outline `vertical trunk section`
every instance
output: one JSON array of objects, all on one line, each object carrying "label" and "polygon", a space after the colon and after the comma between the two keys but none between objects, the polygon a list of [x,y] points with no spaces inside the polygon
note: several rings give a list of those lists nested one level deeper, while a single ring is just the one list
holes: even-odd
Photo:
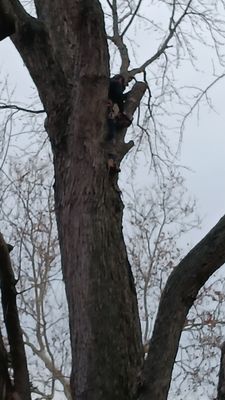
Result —
[{"label": "vertical trunk section", "polygon": [[[56,209],[61,247],[63,268],[69,307],[73,358],[72,387],[77,399],[106,400],[114,399],[126,400],[130,399],[136,379],[137,370],[141,359],[140,346],[140,334],[135,290],[122,236],[122,205],[119,194],[114,190],[107,172],[106,162],[103,150],[99,145],[96,137],[101,131],[100,126],[92,119],[82,127],[79,120],[85,120],[85,109],[83,109],[83,118],[74,116],[70,124],[69,143],[67,148],[55,153],[55,181]],[[92,139],[87,140],[86,133],[89,128],[92,135]],[[79,135],[78,141],[74,138]],[[80,130],[74,135],[75,130]]]},{"label": "vertical trunk section", "polygon": [[[73,394],[77,400],[116,400],[128,400],[134,398],[136,380],[142,357],[140,328],[135,290],[131,271],[127,256],[122,233],[122,215],[123,207],[119,193],[115,190],[107,170],[103,141],[101,146],[101,139],[106,133],[105,102],[107,90],[102,91],[102,81],[98,85],[81,78],[79,85],[80,98],[76,101],[87,103],[74,110],[69,121],[66,142],[54,148],[55,166],[55,186],[56,208],[63,269],[69,308],[72,344],[73,366],[71,381]],[[86,93],[90,96],[88,100]]]},{"label": "vertical trunk section", "polygon": [[[135,398],[137,376],[141,369],[142,357],[141,337],[135,288],[122,234],[122,219],[123,205],[108,173],[106,164],[107,156],[104,150],[107,126],[108,64],[108,52],[102,17],[99,27],[99,15],[91,9],[84,8],[85,21],[80,21],[79,39],[76,51],[75,81],[69,109],[57,124],[49,118],[49,129],[54,155],[55,177],[55,198],[63,271],[69,308],[73,366],[71,378],[72,396],[78,400],[127,400]],[[63,131],[59,131],[59,125],[64,126]]]}]

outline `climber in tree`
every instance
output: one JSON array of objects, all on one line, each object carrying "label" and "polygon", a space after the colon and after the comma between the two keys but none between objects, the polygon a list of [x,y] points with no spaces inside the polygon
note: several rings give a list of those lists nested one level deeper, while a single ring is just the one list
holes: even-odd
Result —
[{"label": "climber in tree", "polygon": [[133,122],[132,121],[127,115],[124,111],[124,106],[130,92],[124,93],[123,93],[126,87],[124,77],[119,74],[114,76],[114,77],[110,79],[109,92],[108,96],[109,100],[109,102],[112,106],[116,104],[118,108],[117,118],[119,124],[118,128],[124,128],[129,126]]},{"label": "climber in tree", "polygon": [[128,93],[123,93],[126,87],[125,84],[125,80],[123,76],[118,74],[119,75],[116,75],[110,79],[109,94],[108,93],[109,100],[111,100],[113,104],[117,104],[119,108],[119,110],[122,114],[124,111],[124,101],[126,100],[127,96]]},{"label": "climber in tree", "polygon": [[[124,104],[127,98],[129,92],[123,93],[126,87],[124,77],[119,74],[110,79],[108,99],[109,99],[108,104],[108,138],[107,136],[108,141],[113,141],[117,130],[129,127],[132,122],[129,118],[124,111]],[[116,157],[111,154],[110,153],[108,161],[108,167],[110,171],[119,172],[119,168],[117,168],[116,163]]]}]

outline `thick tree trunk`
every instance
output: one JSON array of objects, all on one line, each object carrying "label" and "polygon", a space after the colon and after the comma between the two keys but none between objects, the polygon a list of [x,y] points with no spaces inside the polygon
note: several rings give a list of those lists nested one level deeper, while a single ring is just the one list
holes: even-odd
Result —
[{"label": "thick tree trunk", "polygon": [[[134,391],[141,360],[141,341],[135,290],[122,236],[122,226],[121,219],[122,205],[118,194],[113,188],[107,174],[104,156],[94,144],[96,130],[92,125],[93,142],[89,149],[75,141],[70,144],[71,148],[76,150],[69,153],[64,153],[64,160],[62,154],[55,158],[56,178],[55,187],[59,234],[61,244],[63,268],[69,307],[73,360],[72,387],[77,399],[121,399],[127,400],[133,398]],[[65,157],[70,165],[70,172],[65,166]],[[82,160],[82,167],[80,163],[79,156]]]},{"label": "thick tree trunk", "polygon": [[[92,56],[90,49],[96,51],[91,43],[96,32],[96,24],[94,20],[91,27],[94,33],[85,39],[87,48],[80,48],[81,65],[76,67],[76,90],[72,96],[73,102],[65,132],[57,132],[54,126],[51,132],[51,125],[49,121],[49,130],[51,134],[55,169],[55,188],[56,210],[61,248],[63,271],[69,307],[73,363],[71,379],[72,391],[77,400],[116,400],[128,400],[133,398],[136,390],[137,375],[140,371],[142,357],[140,329],[135,289],[122,235],[122,212],[123,208],[119,193],[115,191],[112,181],[109,176],[106,165],[107,157],[104,147],[106,132],[107,72],[103,63],[101,77],[96,74],[96,66],[90,67]],[[105,43],[99,42],[98,48],[102,52],[100,59],[105,60],[107,55]]]},{"label": "thick tree trunk", "polygon": [[[75,77],[76,83],[69,117],[63,133],[49,123],[49,132],[51,136],[54,155],[55,177],[55,193],[56,211],[61,249],[63,271],[69,307],[73,365],[71,380],[72,393],[76,395],[76,400],[116,400],[127,400],[133,398],[142,356],[141,351],[141,338],[135,289],[122,235],[122,204],[119,193],[115,191],[107,171],[104,144],[106,133],[107,72],[107,49],[102,37],[95,40],[97,22],[93,19],[83,33],[83,41],[79,51],[80,64],[76,66]],[[99,59],[104,62],[97,68],[93,60],[96,49],[99,53]],[[93,31],[89,37],[85,34],[86,30]]]},{"label": "thick tree trunk", "polygon": [[[72,349],[72,361],[73,367],[71,377],[72,397],[77,400],[128,400],[134,398],[143,361],[140,328],[136,295],[133,279],[122,235],[122,217],[123,205],[119,194],[107,170],[107,98],[109,81],[108,52],[103,16],[99,1],[95,0],[59,0],[54,2],[37,0],[35,2],[41,22],[29,17],[14,0],[0,0],[5,6],[6,11],[13,14],[16,20],[16,33],[13,40],[24,60],[36,84],[47,114],[46,126],[51,141],[54,157],[55,179],[55,202],[63,271],[69,308],[69,315]],[[130,146],[120,144],[119,159],[123,157]],[[131,109],[135,109],[138,105],[130,98]],[[145,87],[140,89],[143,95]]]}]

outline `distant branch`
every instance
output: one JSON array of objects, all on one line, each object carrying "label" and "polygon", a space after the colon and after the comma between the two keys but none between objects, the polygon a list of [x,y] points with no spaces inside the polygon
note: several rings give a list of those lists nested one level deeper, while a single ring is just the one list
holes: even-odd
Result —
[{"label": "distant branch", "polygon": [[10,109],[26,112],[34,114],[38,114],[45,113],[45,110],[44,109],[40,110],[33,110],[21,107],[14,104],[9,104],[1,103],[0,101],[0,109]]},{"label": "distant branch", "polygon": [[173,5],[172,16],[171,16],[169,24],[169,33],[168,35],[156,53],[144,63],[141,66],[130,71],[130,76],[135,76],[136,74],[144,72],[146,68],[162,55],[169,47],[172,47],[169,43],[174,36],[178,27],[181,23],[186,15],[191,4],[192,0],[189,0],[188,3],[180,17],[176,22],[174,22],[173,18],[175,10],[174,2]]},{"label": "distant branch", "polygon": [[107,2],[110,8],[113,9],[112,5],[109,0],[107,0]]},{"label": "distant branch", "polygon": [[24,331],[24,335],[25,335],[27,339],[25,342],[26,346],[30,347],[33,353],[37,355],[43,362],[45,366],[51,373],[54,379],[59,381],[63,387],[64,389],[64,393],[65,393],[68,400],[72,400],[71,395],[70,388],[68,380],[63,374],[61,370],[57,368],[54,362],[54,358],[51,358],[47,353],[45,349],[46,347],[40,350],[30,341],[28,336]]},{"label": "distant branch", "polygon": [[135,10],[131,18],[126,27],[123,31],[121,35],[122,36],[124,36],[127,31],[130,27],[133,21],[137,14],[139,9],[142,2],[142,0],[139,0],[139,1]]},{"label": "distant branch", "polygon": [[192,113],[196,107],[201,101],[204,96],[207,96],[208,91],[219,81],[225,77],[225,73],[224,73],[219,76],[218,76],[204,89],[198,89],[200,92],[193,104],[191,105],[190,109],[186,115],[184,116],[180,129],[181,134],[182,134],[185,124],[185,123],[188,118]]}]

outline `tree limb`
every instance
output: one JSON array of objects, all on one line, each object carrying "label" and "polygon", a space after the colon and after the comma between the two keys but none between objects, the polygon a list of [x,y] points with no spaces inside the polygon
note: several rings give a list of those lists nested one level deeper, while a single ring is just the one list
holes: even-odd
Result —
[{"label": "tree limb", "polygon": [[199,291],[206,281],[225,261],[225,215],[215,226],[187,255],[173,271],[168,280],[162,295],[151,341],[149,353],[144,368],[144,377],[145,383],[143,388],[143,392],[140,398],[142,400],[154,399],[161,400],[166,400],[171,380],[173,365],[175,360],[180,338],[187,314],[194,302]]},{"label": "tree limb", "polygon": [[121,62],[120,73],[125,76],[128,70],[130,63],[130,61],[127,46],[124,44],[122,35],[120,35],[119,27],[119,23],[117,7],[117,0],[113,0],[112,4],[112,8],[113,28],[113,36],[111,37],[110,38],[115,45],[118,49],[121,57]]},{"label": "tree limb", "polygon": [[130,20],[125,28],[122,33],[121,36],[124,36],[127,31],[130,27],[133,21],[137,14],[139,9],[142,2],[142,0],[139,0],[139,1],[133,14],[131,18],[130,19]]},{"label": "tree limb", "polygon": [[147,88],[147,87],[146,83],[138,81],[139,82],[136,82],[130,92],[129,92],[125,106],[125,111],[129,114],[133,115],[140,104],[140,102]]},{"label": "tree limb", "polygon": [[3,313],[10,349],[14,379],[14,384],[15,390],[23,400],[31,400],[29,384],[29,377],[26,357],[21,329],[20,325],[16,300],[16,294],[15,283],[16,283],[10,260],[8,247],[1,233],[0,234],[0,269],[1,289]]},{"label": "tree limb", "polygon": [[[2,13],[0,19],[0,23],[6,23],[9,18],[14,21],[15,27],[15,32],[11,38],[23,59],[31,75],[31,76],[38,88],[40,97],[47,111],[54,109],[61,101],[65,105],[65,91],[67,87],[67,82],[64,74],[55,54],[54,50],[49,38],[49,34],[43,22],[29,15],[18,0],[0,0],[0,10]],[[51,89],[58,92],[57,99],[50,95]],[[42,72],[46,70],[46,74]]]}]

